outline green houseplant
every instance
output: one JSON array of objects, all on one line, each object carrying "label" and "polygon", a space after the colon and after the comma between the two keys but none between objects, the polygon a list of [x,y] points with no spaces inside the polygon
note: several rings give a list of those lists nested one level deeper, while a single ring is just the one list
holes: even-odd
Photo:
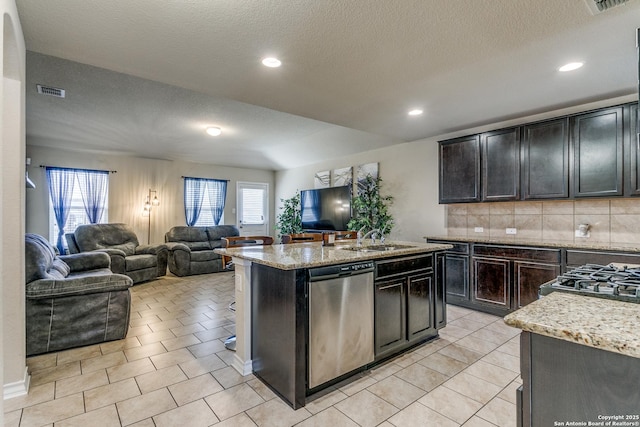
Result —
[{"label": "green houseplant", "polygon": [[296,194],[290,198],[286,199],[280,199],[282,206],[280,207],[281,213],[277,214],[276,229],[281,236],[287,234],[298,233],[302,233],[301,204],[300,193],[296,190]]},{"label": "green houseplant", "polygon": [[381,193],[382,179],[368,174],[364,179],[358,182],[358,192],[352,201],[352,218],[348,224],[349,230],[359,230],[363,227],[365,232],[375,229],[381,230],[378,237],[383,237],[380,235],[388,234],[394,225],[394,221],[392,216],[389,212],[389,208],[393,202],[393,196],[388,195],[384,196]]}]

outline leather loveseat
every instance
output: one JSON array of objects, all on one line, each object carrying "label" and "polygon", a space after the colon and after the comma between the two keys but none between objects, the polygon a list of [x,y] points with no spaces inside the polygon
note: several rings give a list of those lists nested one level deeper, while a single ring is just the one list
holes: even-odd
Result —
[{"label": "leather loveseat", "polygon": [[140,245],[136,234],[128,225],[120,223],[112,223],[108,224],[88,224],[78,226],[74,232],[65,234],[70,254],[94,251],[104,251],[111,257],[111,270],[115,273],[124,274],[132,278],[134,283],[138,283],[154,279],[165,275],[167,266],[168,250],[165,244],[155,245]]},{"label": "leather loveseat", "polygon": [[214,249],[226,247],[222,238],[239,236],[239,232],[236,226],[230,225],[201,227],[177,226],[170,229],[165,235],[165,241],[169,250],[168,266],[170,271],[178,277],[217,272],[224,270],[222,258],[219,254],[214,253]]},{"label": "leather loveseat", "polygon": [[123,339],[127,333],[130,314],[130,289],[133,281],[128,276],[111,273],[109,256],[103,252],[84,253],[64,256],[58,256],[55,249],[44,237],[34,234],[25,234],[26,345],[27,355],[32,355],[99,343],[112,340]]}]

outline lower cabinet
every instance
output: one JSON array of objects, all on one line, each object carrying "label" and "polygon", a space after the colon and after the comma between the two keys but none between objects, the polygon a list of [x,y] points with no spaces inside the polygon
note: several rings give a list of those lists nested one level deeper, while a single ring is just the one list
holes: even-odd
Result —
[{"label": "lower cabinet", "polygon": [[444,301],[444,283],[437,287],[434,265],[434,254],[389,259],[376,262],[375,300],[375,355],[378,360],[393,354],[403,348],[433,337],[437,336],[437,328],[442,327],[446,324]]}]

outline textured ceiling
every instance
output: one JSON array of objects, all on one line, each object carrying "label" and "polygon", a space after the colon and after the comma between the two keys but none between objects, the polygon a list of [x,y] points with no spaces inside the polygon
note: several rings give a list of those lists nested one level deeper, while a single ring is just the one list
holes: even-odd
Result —
[{"label": "textured ceiling", "polygon": [[[393,1],[343,0],[17,0],[28,51],[27,74],[27,140],[30,144],[271,169],[285,169],[405,141],[410,141],[534,113],[637,92],[636,27],[640,26],[640,0],[635,0],[593,16],[584,0],[399,0]],[[66,100],[35,95],[36,82],[67,89]],[[586,65],[576,72],[560,75],[557,66],[579,59]],[[284,62],[278,70],[261,66],[260,59],[273,54]],[[225,133],[215,140],[203,134],[206,124],[217,124]],[[425,115],[411,118],[405,112],[419,106]]]}]

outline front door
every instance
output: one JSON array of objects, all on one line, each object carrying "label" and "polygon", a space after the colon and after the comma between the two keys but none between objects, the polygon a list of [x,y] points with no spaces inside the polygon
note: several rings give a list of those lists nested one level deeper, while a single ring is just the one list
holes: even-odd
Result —
[{"label": "front door", "polygon": [[268,212],[269,212],[268,193],[268,183],[237,182],[237,225],[242,236],[263,236],[272,234],[270,230]]}]

